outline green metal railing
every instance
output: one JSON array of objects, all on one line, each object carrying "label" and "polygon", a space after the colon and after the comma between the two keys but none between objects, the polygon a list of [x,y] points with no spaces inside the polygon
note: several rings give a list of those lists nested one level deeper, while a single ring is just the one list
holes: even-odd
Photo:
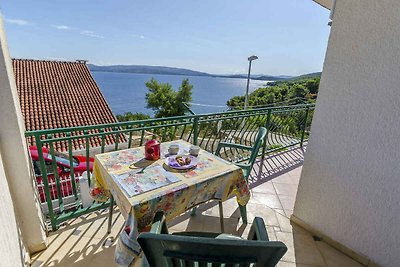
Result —
[{"label": "green metal railing", "polygon": [[[80,174],[74,173],[74,168],[70,168],[71,175],[69,185],[73,189],[69,197],[62,193],[62,188],[66,183],[58,176],[58,168],[56,163],[45,158],[43,152],[43,146],[47,149],[53,160],[57,150],[66,152],[72,167],[74,162],[74,155],[79,154],[86,156],[86,170],[90,176],[89,158],[95,154],[127,148],[142,146],[148,138],[156,137],[162,142],[182,139],[197,145],[210,152],[215,152],[218,144],[221,140],[250,145],[254,142],[259,126],[265,126],[268,131],[265,144],[260,154],[263,158],[265,154],[284,150],[291,146],[302,145],[307,140],[313,112],[314,105],[304,105],[285,106],[207,114],[182,116],[107,124],[26,132],[26,137],[29,143],[37,146],[39,158],[38,163],[41,175],[41,182],[37,184],[46,195],[42,205],[46,205],[47,214],[52,230],[56,230],[59,224],[70,219],[95,210],[106,208],[110,203],[93,203],[90,207],[82,208],[79,196],[79,187],[76,179]],[[241,161],[246,159],[239,151],[231,151],[227,154],[231,160]]]}]

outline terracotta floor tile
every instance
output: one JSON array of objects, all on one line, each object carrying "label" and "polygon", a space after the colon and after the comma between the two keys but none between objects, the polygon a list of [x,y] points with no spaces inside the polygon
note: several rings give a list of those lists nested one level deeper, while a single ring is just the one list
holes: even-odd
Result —
[{"label": "terracotta floor tile", "polygon": [[273,185],[275,189],[277,194],[280,195],[290,196],[295,197],[297,193],[297,185],[291,184],[277,183],[273,183]]},{"label": "terracotta floor tile", "polygon": [[275,266],[280,267],[295,267],[297,266],[296,263],[292,262],[281,261]]},{"label": "terracotta floor tile", "polygon": [[278,240],[276,234],[275,229],[274,231],[274,227],[268,226],[267,227],[267,231],[268,237],[270,241],[276,241]]},{"label": "terracotta floor tile", "polygon": [[263,193],[272,194],[276,194],[276,192],[272,182],[270,181],[269,181],[262,184],[258,185],[255,187],[251,188],[251,192],[254,193]]},{"label": "terracotta floor tile", "polygon": [[[223,209],[223,216],[226,218],[235,218],[239,219],[240,215],[239,206],[235,197],[225,201],[222,203]],[[215,216],[219,216],[219,206],[217,201],[213,201],[215,202],[211,202],[207,205],[207,209],[204,209],[203,213],[204,215]]]},{"label": "terracotta floor tile", "polygon": [[288,248],[287,253],[283,256],[282,260],[289,262],[294,262],[298,264],[305,264],[319,266],[325,266],[325,263],[320,252],[317,247],[314,240],[311,235],[297,234],[282,232],[276,232],[277,239],[285,243]]},{"label": "terracotta floor tile", "polygon": [[258,204],[251,204],[247,205],[247,212],[248,222],[251,223],[254,219],[255,217],[259,217],[263,218],[266,225],[269,226],[279,226],[275,211],[272,209],[264,205]]},{"label": "terracotta floor tile", "polygon": [[290,217],[293,213],[293,208],[292,210],[288,210],[286,209],[285,208],[284,213],[286,216],[286,217],[290,218]]},{"label": "terracotta floor tile", "polygon": [[278,241],[280,241],[284,243],[287,247],[288,249],[284,256],[283,255],[282,261],[295,263],[296,262],[295,251],[294,246],[293,237],[292,233],[281,232],[277,232],[275,231],[276,236]]},{"label": "terracotta floor tile", "polygon": [[306,264],[310,265],[321,266],[325,266],[325,263],[323,258],[318,249],[312,236],[310,235],[297,234],[293,234],[294,240],[294,244],[296,260],[296,263]]},{"label": "terracotta floor tile", "polygon": [[284,216],[288,217],[285,212],[285,210],[281,209],[274,209],[274,210],[276,213],[281,215]]},{"label": "terracotta floor tile", "polygon": [[299,177],[301,176],[302,168],[304,167],[301,167],[303,166],[299,167],[287,173],[289,174],[289,175],[295,178]]},{"label": "terracotta floor tile", "polygon": [[33,266],[84,266],[88,264],[91,260],[97,247],[101,246],[102,242],[101,240],[92,238],[92,239],[81,236],[71,236],[66,239],[61,241],[61,240],[55,242],[38,257],[37,257]]},{"label": "terracotta floor tile", "polygon": [[271,208],[282,209],[283,209],[282,205],[277,195],[275,194],[254,193],[253,193],[252,198],[251,200],[259,204],[265,205]]},{"label": "terracotta floor tile", "polygon": [[280,229],[283,232],[293,232],[292,230],[292,226],[290,222],[289,218],[278,213],[276,213],[276,214],[278,221]]},{"label": "terracotta floor tile", "polygon": [[298,184],[298,179],[295,177],[290,176],[288,173],[283,174],[273,179],[272,180],[273,183],[291,184],[296,185]]},{"label": "terracotta floor tile", "polygon": [[279,200],[283,208],[283,209],[288,210],[292,210],[294,209],[295,199],[296,201],[295,196],[278,195]]},{"label": "terracotta floor tile", "polygon": [[[315,242],[311,235],[305,230],[294,224],[291,224],[289,218],[293,211],[297,185],[302,168],[297,168],[288,172],[281,168],[271,166],[263,168],[263,172],[269,172],[275,175],[278,170],[282,174],[272,178],[267,177],[251,177],[258,185],[251,189],[252,195],[247,207],[249,224],[243,224],[240,215],[235,197],[223,202],[225,231],[246,238],[251,228],[251,224],[256,216],[264,219],[270,240],[278,240],[284,242],[289,249],[278,266],[300,266],[305,267],[322,266],[359,266],[354,261],[322,242]],[[115,238],[124,225],[124,220],[116,208],[113,218],[113,226],[111,236],[106,235],[107,227],[108,210],[96,212],[69,221],[56,232],[49,235],[49,248],[43,252],[34,256],[35,261],[32,266],[81,266],[90,267],[115,266],[114,261],[115,242],[109,242],[107,247],[102,244],[110,237]],[[216,232],[220,231],[218,202],[210,202],[199,206],[195,217],[190,216],[190,211],[172,220],[167,222],[170,232],[183,231],[209,231]]]},{"label": "terracotta floor tile", "polygon": [[316,242],[316,244],[324,259],[328,267],[334,267],[338,266],[345,267],[360,267],[364,266],[355,261],[329,245],[325,242],[319,241],[320,242]]}]

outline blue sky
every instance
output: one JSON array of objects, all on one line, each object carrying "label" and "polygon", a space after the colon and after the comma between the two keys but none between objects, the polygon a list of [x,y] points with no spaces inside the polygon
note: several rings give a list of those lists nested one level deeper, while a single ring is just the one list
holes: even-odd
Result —
[{"label": "blue sky", "polygon": [[5,25],[11,56],[18,58],[57,59],[67,60],[88,59],[90,63],[103,65],[116,64],[136,64],[180,67],[217,74],[240,73],[247,73],[247,57],[255,53],[259,58],[253,65],[252,73],[259,73],[277,75],[295,75],[318,71],[322,69],[330,28],[327,24],[329,20],[329,11],[309,0],[255,0],[249,1],[229,0],[175,0],[166,1],[160,0],[34,0],[1,0],[0,5],[5,21]]}]

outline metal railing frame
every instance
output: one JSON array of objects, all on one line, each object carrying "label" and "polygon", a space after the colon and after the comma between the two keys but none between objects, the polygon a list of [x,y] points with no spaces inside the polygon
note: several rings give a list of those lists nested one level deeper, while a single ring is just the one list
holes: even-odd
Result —
[{"label": "metal railing frame", "polygon": [[[106,142],[106,136],[111,136],[114,141],[114,151],[119,149],[121,136],[125,135],[127,146],[132,147],[132,137],[135,132],[140,133],[140,141],[138,145],[143,145],[146,132],[153,133],[157,132],[162,141],[182,139],[186,132],[186,140],[201,146],[209,151],[213,149],[214,143],[222,138],[222,132],[231,138],[240,138],[240,142],[250,142],[253,133],[261,126],[266,126],[268,132],[261,154],[262,161],[266,154],[292,146],[297,145],[303,146],[307,129],[307,121],[310,117],[310,111],[314,109],[314,104],[299,104],[301,105],[284,106],[245,110],[236,110],[219,113],[200,114],[192,115],[114,123],[66,128],[31,131],[26,132],[25,136],[34,138],[38,152],[41,173],[48,211],[48,217],[52,230],[56,230],[59,224],[65,221],[90,212],[108,207],[110,203],[94,203],[90,207],[82,208],[80,203],[74,170],[70,167],[71,175],[71,183],[75,200],[75,208],[67,211],[64,206],[60,185],[60,178],[57,171],[54,172],[54,178],[58,195],[58,212],[54,211],[49,185],[49,179],[46,169],[46,164],[43,154],[43,146],[47,147],[53,158],[55,151],[54,144],[58,142],[66,142],[71,167],[73,165],[73,140],[85,140],[85,155],[87,159],[90,155],[90,138],[101,138],[100,152],[104,153]],[[296,126],[301,128],[293,136],[288,122],[293,121],[295,112],[305,112],[303,119]],[[233,125],[232,129],[220,128],[223,122],[237,124],[243,128],[239,129]],[[179,127],[184,127],[180,135],[176,135]],[[172,138],[168,138],[168,130],[173,130]],[[53,160],[52,164],[53,170],[57,169],[56,162]],[[277,148],[269,149],[270,145],[282,145]],[[85,168],[89,170],[89,159]],[[211,146],[209,146],[209,140],[213,140]],[[259,124],[265,120],[265,124]],[[212,123],[218,123],[217,127]],[[213,132],[217,128],[215,136]],[[198,140],[202,133],[202,139]]]}]

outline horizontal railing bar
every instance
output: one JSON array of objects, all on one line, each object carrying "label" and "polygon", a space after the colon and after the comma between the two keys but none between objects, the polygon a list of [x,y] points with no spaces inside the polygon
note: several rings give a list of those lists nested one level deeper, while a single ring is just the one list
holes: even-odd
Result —
[{"label": "horizontal railing bar", "polygon": [[229,117],[210,118],[202,119],[204,120],[199,120],[199,123],[206,122],[215,121],[226,120],[242,118],[249,117],[254,117],[258,116],[267,115],[267,113],[262,113],[258,114],[253,114],[250,116],[247,114],[240,115]]},{"label": "horizontal railing bar", "polygon": [[[193,123],[189,122],[191,123],[177,123],[158,125],[147,126],[139,128],[134,128],[109,131],[105,132],[93,133],[88,134],[76,135],[68,137],[58,137],[50,139],[43,139],[41,140],[43,143],[46,142],[48,143],[53,142],[65,141],[84,138],[89,137],[100,137],[104,135],[109,135],[127,133],[138,131],[149,130],[153,130],[168,127],[170,127],[188,125],[192,125]],[[218,121],[224,120],[235,119],[246,117],[250,117],[246,114],[227,118],[226,117],[212,118],[208,118],[203,120],[199,120],[199,123]],[[265,114],[258,114],[256,115],[252,115],[254,116],[267,115]],[[279,113],[271,113],[274,114],[281,114]]]},{"label": "horizontal railing bar", "polygon": [[57,216],[55,220],[57,224],[59,224],[70,219],[77,217],[78,214],[80,216],[97,210],[104,209],[110,206],[110,201],[106,201],[108,202],[100,203],[96,203],[91,205],[91,206],[84,208],[81,207],[72,211],[68,212],[65,212]]},{"label": "horizontal railing bar", "polygon": [[185,119],[188,120],[205,117],[215,116],[219,115],[225,117],[232,114],[243,114],[251,115],[257,113],[267,112],[269,110],[283,110],[281,109],[290,110],[302,108],[313,107],[315,104],[302,104],[300,105],[287,106],[277,107],[271,107],[259,109],[255,109],[243,111],[244,110],[236,111],[229,111],[221,113],[213,113],[194,115],[179,116],[164,118],[156,118],[144,120],[131,121],[127,122],[119,122],[107,124],[102,124],[86,126],[79,126],[67,128],[49,129],[44,130],[28,131],[25,134],[25,136],[38,136],[42,135],[59,133],[68,132],[73,132],[103,128],[121,127],[126,126],[144,123],[153,123],[167,121],[177,120],[181,120]]},{"label": "horizontal railing bar", "polygon": [[[301,108],[297,108],[295,109],[288,109],[276,110],[272,111],[272,114],[277,114],[285,112],[290,112],[303,111],[307,109]],[[314,109],[309,109],[312,110]]]},{"label": "horizontal railing bar", "polygon": [[[315,109],[315,104],[302,104],[289,106],[271,107],[247,110],[237,110],[224,112],[181,116],[104,124],[45,130],[32,131],[26,132],[26,136],[35,141],[37,146],[47,146],[54,149],[57,142],[57,147],[61,144],[63,149],[68,148],[69,163],[73,166],[73,141],[85,144],[86,158],[86,171],[90,172],[89,159],[92,138],[101,139],[101,153],[103,153],[105,145],[114,143],[115,145],[112,149],[117,150],[121,148],[120,142],[128,142],[129,147],[138,145],[138,140],[142,146],[144,135],[159,135],[163,141],[183,139],[200,146],[211,153],[215,152],[216,144],[222,140],[228,139],[238,143],[252,144],[254,138],[253,134],[258,130],[259,126],[266,126],[271,134],[271,138],[267,140],[267,145],[281,145],[268,150],[263,149],[264,155],[280,151],[307,141],[305,134],[306,124],[308,129],[310,123],[303,114]],[[94,204],[86,208],[81,207],[78,189],[75,178],[78,171],[70,170],[71,179],[67,181],[68,191],[64,193],[65,181],[57,180],[57,175],[50,179],[50,174],[44,165],[43,151],[41,154],[40,159],[43,184],[37,187],[46,192],[40,193],[46,198],[52,229],[55,230],[60,223],[84,214],[107,207],[110,203]],[[60,214],[49,199],[49,190],[51,186],[52,197],[58,181],[63,190],[57,190],[59,204],[64,207]],[[246,155],[234,150],[233,161],[247,161]],[[55,159],[54,152],[50,151],[51,159]],[[70,197],[75,199],[73,203],[69,202]],[[56,163],[52,161],[53,169]],[[300,133],[303,141],[300,141]]]},{"label": "horizontal railing bar", "polygon": [[148,126],[140,128],[130,129],[123,129],[116,131],[112,131],[100,133],[95,133],[79,135],[72,136],[66,137],[58,137],[50,139],[41,139],[42,143],[46,143],[64,141],[78,139],[83,139],[87,137],[99,137],[105,135],[121,134],[126,133],[138,131],[148,130],[157,129],[168,127],[178,126],[187,125],[192,125],[192,123],[181,123],[179,124],[160,125],[154,126]]}]

